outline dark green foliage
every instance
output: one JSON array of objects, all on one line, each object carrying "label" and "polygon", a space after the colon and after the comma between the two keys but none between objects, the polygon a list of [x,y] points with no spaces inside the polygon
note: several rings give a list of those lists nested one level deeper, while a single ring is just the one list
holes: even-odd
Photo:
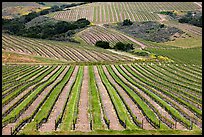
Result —
[{"label": "dark green foliage", "polygon": [[45,5],[45,3],[41,2],[35,2],[41,5]]},{"label": "dark green foliage", "polygon": [[77,28],[74,26],[75,25],[68,22],[62,21],[59,22],[55,24],[55,29],[56,33],[59,33],[57,34],[61,33],[65,33],[65,32],[74,28]]},{"label": "dark green foliage", "polygon": [[138,52],[140,51],[134,53],[139,56],[148,56],[149,54],[150,53],[143,51]]},{"label": "dark green foliage", "polygon": [[123,26],[128,26],[133,24],[134,23],[129,20],[131,19],[125,19],[123,22]]},{"label": "dark green foliage", "polygon": [[19,21],[14,19],[3,19],[2,17],[2,30],[7,30],[10,34],[14,34],[19,35],[19,33],[23,32],[22,31],[25,27],[26,26]]},{"label": "dark green foliage", "polygon": [[106,49],[110,49],[112,47],[109,46],[109,42],[105,41],[97,41],[95,45],[98,47],[100,47]]},{"label": "dark green foliage", "polygon": [[178,15],[173,11],[161,11],[160,14],[168,15],[174,18]]},{"label": "dark green foliage", "polygon": [[160,24],[160,28],[164,28],[165,27],[164,24]]},{"label": "dark green foliage", "polygon": [[200,27],[202,27],[202,13],[197,12],[199,13],[193,12],[187,12],[187,14],[178,19],[180,20],[177,20],[181,23],[187,23]]},{"label": "dark green foliage", "polygon": [[34,18],[38,15],[36,14],[38,13],[34,12],[20,18],[11,20],[5,19],[2,18],[3,26],[2,24],[2,28],[6,33],[6,31],[11,34],[17,35],[34,38],[50,39],[55,40],[65,41],[78,42],[73,39],[70,38],[78,29],[86,27],[91,23],[85,18],[83,18],[78,20],[74,22],[59,21],[51,23],[44,23],[32,25],[31,27],[25,27],[25,23]]},{"label": "dark green foliage", "polygon": [[134,49],[133,46],[134,45],[129,43],[125,44],[121,42],[117,42],[115,46],[114,45],[114,49],[118,50],[127,51]]},{"label": "dark green foliage", "polygon": [[40,16],[37,14],[39,13],[33,12],[29,13],[29,14],[25,16],[25,21],[24,22],[26,23],[30,21],[36,17]]},{"label": "dark green foliage", "polygon": [[62,8],[58,7],[60,6],[55,5],[51,7],[50,11],[53,12],[62,10]]},{"label": "dark green foliage", "polygon": [[39,12],[40,15],[44,15],[49,14],[49,9],[46,9]]},{"label": "dark green foliage", "polygon": [[78,19],[75,23],[78,27],[78,28],[82,28],[90,24],[90,20],[89,22],[86,18],[80,18],[82,19]]}]

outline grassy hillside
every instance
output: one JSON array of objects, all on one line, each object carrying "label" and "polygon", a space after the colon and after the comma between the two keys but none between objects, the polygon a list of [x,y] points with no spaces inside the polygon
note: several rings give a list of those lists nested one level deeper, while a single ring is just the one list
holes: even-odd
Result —
[{"label": "grassy hillside", "polygon": [[147,50],[156,54],[166,56],[174,60],[175,62],[189,64],[195,64],[202,65],[202,48],[197,48],[181,49],[183,48],[179,49],[162,49],[154,48],[156,49],[151,48],[153,49],[149,49]]},{"label": "grassy hillside", "polygon": [[[202,6],[195,2],[96,2],[84,3],[80,6],[66,7],[69,4],[82,2],[15,2],[11,3],[5,2],[3,6],[2,25],[2,135],[100,135],[202,135],[202,28],[179,23],[171,18],[166,18],[157,13],[164,11],[171,11],[180,13],[193,12]],[[52,5],[51,11],[39,12],[37,16],[33,13],[11,21],[3,19],[17,17],[32,11],[40,10]],[[121,25],[122,30],[118,28],[125,18],[134,22],[128,26]],[[104,45],[94,44],[100,40],[108,42],[112,48],[106,49]],[[169,30],[169,26],[175,28]],[[60,10],[58,6],[64,7]]]}]

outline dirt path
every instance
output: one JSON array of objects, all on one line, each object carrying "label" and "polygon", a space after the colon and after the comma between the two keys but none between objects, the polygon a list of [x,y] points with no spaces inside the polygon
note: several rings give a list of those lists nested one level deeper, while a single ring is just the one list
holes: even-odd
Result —
[{"label": "dirt path", "polygon": [[110,129],[115,130],[122,130],[123,128],[120,124],[115,111],[112,103],[106,90],[106,89],[103,84],[101,80],[96,66],[94,66],[94,72],[96,80],[97,86],[99,90],[100,95],[102,100],[102,103],[104,107],[105,114],[110,121]]},{"label": "dirt path", "polygon": [[73,84],[77,74],[79,66],[76,66],[71,76],[71,77],[68,82],[63,89],[63,90],[60,95],[53,108],[52,112],[51,112],[47,122],[43,124],[42,125],[39,130],[41,132],[50,132],[55,130],[55,121],[63,109],[63,107],[66,101],[70,91],[71,87]]},{"label": "dirt path", "polygon": [[[61,80],[61,79],[64,75],[66,71],[66,68],[60,75],[52,84],[45,88],[43,92],[39,95],[38,96],[35,100],[23,114],[13,123],[10,123],[2,129],[2,133],[3,135],[10,134],[10,130],[8,130],[12,127],[13,129],[17,123],[18,125],[18,123],[20,120],[25,118],[31,115],[36,109],[40,101],[41,102],[42,100],[48,93],[57,82]],[[57,68],[56,70],[51,73],[54,74],[54,72],[58,70]],[[49,77],[47,74],[46,78]],[[56,67],[58,68],[61,66]]]},{"label": "dirt path", "polygon": [[88,96],[88,92],[89,86],[88,88],[89,83],[89,79],[88,66],[85,66],[84,69],[84,73],[82,85],[81,90],[79,104],[79,108],[77,109],[79,109],[77,121],[76,125],[76,129],[75,130],[79,131],[86,132],[90,131],[90,124],[88,114],[88,101],[89,103]]},{"label": "dirt path", "polygon": [[[110,81],[117,89],[120,94],[124,99],[126,103],[130,108],[135,116],[137,117],[139,121],[141,121],[143,120],[141,119],[145,119],[145,118],[141,111],[137,106],[130,98],[127,94],[125,90],[124,90],[119,86],[108,72],[108,71],[104,65],[103,67],[104,71],[107,77]],[[148,120],[144,120],[143,123],[144,121],[144,129],[149,130],[155,129],[154,128],[151,124],[146,121]],[[114,67],[113,64],[112,67]]]},{"label": "dirt path", "polygon": [[142,59],[142,57],[137,57],[131,54],[126,52],[118,51],[111,49],[107,49],[108,51],[121,55],[127,56],[133,60],[136,59]]},{"label": "dirt path", "polygon": [[158,21],[162,22],[161,23],[165,21],[166,21],[166,17],[165,19],[166,15],[158,14],[157,15],[162,19]]}]

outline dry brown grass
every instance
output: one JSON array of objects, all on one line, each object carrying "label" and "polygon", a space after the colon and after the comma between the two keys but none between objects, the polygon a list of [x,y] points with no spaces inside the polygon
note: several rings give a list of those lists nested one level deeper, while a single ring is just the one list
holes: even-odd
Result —
[{"label": "dry brown grass", "polygon": [[40,62],[35,59],[31,57],[23,55],[18,54],[10,53],[3,52],[2,55],[2,62],[5,63],[24,63],[29,62],[38,63]]}]

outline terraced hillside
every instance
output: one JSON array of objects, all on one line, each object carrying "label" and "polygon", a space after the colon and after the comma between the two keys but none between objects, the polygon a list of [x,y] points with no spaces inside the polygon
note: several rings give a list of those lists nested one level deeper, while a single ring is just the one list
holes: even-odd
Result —
[{"label": "terraced hillside", "polygon": [[104,50],[100,48],[93,47],[87,46],[83,46],[66,42],[60,42],[45,40],[41,40],[28,38],[20,37],[4,34],[3,33],[2,40],[2,48],[3,52],[9,52],[21,54],[30,55],[58,60],[64,61],[65,63],[78,62],[108,62],[127,61],[131,61],[135,59],[128,56],[122,55],[121,55]]},{"label": "terraced hillside", "polygon": [[144,129],[147,130],[157,129],[188,130],[202,127],[202,66],[198,65],[155,63],[136,63],[138,64],[91,66],[55,66],[57,65],[48,66],[32,65],[34,66],[24,65],[2,65],[2,80],[3,84],[2,91],[2,114],[3,134],[33,134],[44,134],[44,132],[50,133],[56,131],[62,132],[75,131],[108,130],[123,130],[127,129],[132,130]]},{"label": "terraced hillside", "polygon": [[143,21],[156,20],[160,20],[160,18],[157,14],[161,11],[175,10],[176,11],[188,11],[195,10],[200,8],[200,6],[192,2],[184,2],[186,3],[180,2],[153,2],[155,3],[149,2],[100,2],[96,3],[92,3],[86,4],[82,6],[71,8],[69,9],[71,10],[56,12],[52,14],[48,15],[49,16],[59,20],[71,21],[75,21],[78,19],[82,18],[86,18],[90,21],[96,24],[119,22],[123,21],[125,19],[129,19],[133,21],[139,21],[139,22]]},{"label": "terraced hillside", "polygon": [[[202,3],[197,2],[92,2],[80,6],[76,6],[46,15],[46,20],[50,21],[50,26],[44,27],[46,31],[49,35],[52,29],[52,23],[58,20],[73,21],[82,18],[87,18],[91,23],[84,28],[80,27],[84,24],[79,23],[77,26],[81,32],[70,29],[66,30],[66,27],[73,26],[67,22],[61,22],[58,27],[63,33],[57,34],[58,40],[66,35],[73,34],[70,38],[71,42],[40,39],[26,37],[17,36],[6,29],[2,31],[2,135],[70,135],[74,134],[85,135],[101,134],[148,135],[180,134],[185,135],[202,135],[202,38],[202,28],[180,23],[174,20],[164,19],[158,12],[172,10],[181,12],[201,10]],[[153,20],[160,21],[160,27],[167,25],[179,28],[186,33],[170,41],[162,42],[149,41],[141,37],[135,37],[129,33],[121,30],[113,26],[119,26],[124,19],[128,19],[138,22]],[[109,41],[111,48],[118,42],[129,43],[133,44],[134,50],[122,51],[122,46],[116,49],[105,49],[94,46],[97,40]],[[40,20],[45,15],[35,18],[26,24],[34,30],[43,27],[35,26],[35,24],[41,25],[46,22]],[[47,6],[62,5],[66,3],[45,2]],[[7,28],[15,30],[15,21]],[[128,25],[123,27],[130,27],[130,31],[134,33],[134,30]],[[16,29],[27,34],[27,30],[23,31],[16,27]],[[157,36],[164,34],[164,33],[153,34]],[[153,31],[151,27],[147,32]],[[141,34],[141,30],[136,33]],[[52,20],[48,19],[52,16]],[[21,26],[20,22],[17,26]]]},{"label": "terraced hillside", "polygon": [[97,41],[107,41],[109,42],[111,47],[112,47],[118,42],[128,43],[132,43],[133,44],[135,48],[140,48],[140,46],[136,43],[133,41],[128,37],[127,36],[115,31],[113,31],[104,27],[105,26],[93,26],[91,27],[90,27],[79,33],[77,35],[81,38],[89,45],[95,45]]}]

